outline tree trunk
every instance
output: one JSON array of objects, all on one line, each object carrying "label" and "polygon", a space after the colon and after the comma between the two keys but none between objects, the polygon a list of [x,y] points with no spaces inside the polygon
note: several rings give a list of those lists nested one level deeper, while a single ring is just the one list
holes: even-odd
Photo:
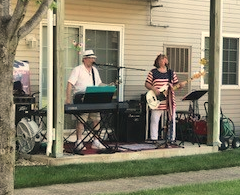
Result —
[{"label": "tree trunk", "polygon": [[14,194],[14,180],[15,158],[15,122],[14,124],[15,116],[13,100],[13,64],[16,50],[19,39],[16,37],[10,40],[7,39],[6,32],[2,29],[0,32],[0,54],[2,54],[0,57],[0,79],[1,77],[0,86],[0,137],[0,194]]},{"label": "tree trunk", "polygon": [[14,192],[14,178],[15,156],[15,137],[16,133],[15,124],[15,116],[13,100],[13,65],[15,57],[16,51],[19,41],[19,39],[24,37],[32,31],[39,23],[43,17],[47,12],[49,6],[52,4],[53,0],[42,0],[40,5],[38,9],[32,17],[26,23],[22,24],[26,15],[27,8],[30,1],[22,1],[18,0],[15,10],[13,12],[10,8],[12,5],[12,1],[0,1],[0,46],[0,91],[1,89],[0,96],[0,195],[13,194]]}]

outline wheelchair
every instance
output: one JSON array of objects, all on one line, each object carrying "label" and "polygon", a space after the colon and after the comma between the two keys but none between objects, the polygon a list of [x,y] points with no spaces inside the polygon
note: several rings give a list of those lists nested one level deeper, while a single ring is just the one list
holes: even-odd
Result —
[{"label": "wheelchair", "polygon": [[[229,148],[230,146],[230,141],[231,143],[232,148],[239,148],[240,146],[240,141],[239,137],[236,136],[235,131],[235,127],[233,122],[230,118],[226,117],[223,113],[222,108],[220,108],[220,137],[221,145],[219,148],[219,150],[225,150]],[[205,110],[206,114],[206,118],[207,118],[208,112],[208,102],[205,102],[204,105]]]}]

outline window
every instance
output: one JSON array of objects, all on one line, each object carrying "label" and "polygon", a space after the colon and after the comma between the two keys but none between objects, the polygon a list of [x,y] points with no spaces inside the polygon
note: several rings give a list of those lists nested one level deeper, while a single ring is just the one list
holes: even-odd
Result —
[{"label": "window", "polygon": [[[65,29],[65,52],[64,50],[65,58],[64,67],[65,69],[64,86],[66,88],[67,81],[70,74],[73,68],[77,65],[81,63],[80,58],[77,51],[75,50],[74,50],[73,46],[72,41],[75,40],[78,42],[82,42],[82,35],[80,34],[81,28],[79,27],[76,28],[72,27],[71,28],[67,27]],[[42,82],[41,97],[42,95],[41,104],[44,108],[47,104],[47,49],[47,28],[48,27],[44,26],[42,31],[42,67]]]},{"label": "window", "polygon": [[[103,64],[108,66],[100,66],[98,67],[101,78],[104,83],[108,83],[115,82],[118,76],[118,67],[121,66],[122,62],[120,59],[122,59],[122,54],[121,50],[123,42],[123,26],[109,26],[102,24],[103,25],[79,24],[74,25],[71,23],[65,24],[65,28],[64,41],[65,45],[64,60],[65,69],[64,82],[64,87],[66,91],[67,81],[71,73],[72,69],[82,63],[82,58],[78,51],[74,48],[73,44],[73,40],[79,43],[83,43],[83,47],[82,50],[92,49],[97,56],[96,62],[99,64]],[[40,91],[41,91],[41,97],[40,101],[41,107],[45,107],[47,104],[47,45],[47,27],[43,25],[42,30],[42,62],[41,67],[42,77],[40,82],[42,83]],[[71,129],[76,127],[70,116],[65,115],[65,129]],[[119,97],[120,102],[123,94],[120,94],[122,90],[120,87],[119,92],[120,98]]]},{"label": "window", "polygon": [[[190,47],[182,46],[166,46],[166,55],[168,56],[169,62],[169,68],[176,72],[179,82],[181,82],[187,80],[188,80],[189,75],[190,63],[190,55],[191,49]],[[187,85],[186,87],[180,90],[176,91],[176,95],[179,96],[183,96],[187,94],[189,89],[188,89]]]},{"label": "window", "polygon": [[235,38],[223,38],[223,58],[222,77],[222,84],[225,85],[238,85],[238,73],[237,75],[238,69],[238,51],[239,39]]},{"label": "window", "polygon": [[103,66],[99,68],[99,72],[102,80],[104,83],[108,83],[115,82],[117,79],[117,67],[119,63],[119,32],[114,31],[96,30],[86,30],[85,42],[86,46],[86,50],[89,49],[93,49],[97,57],[97,63],[106,65],[110,65],[108,66]]},{"label": "window", "polygon": [[[97,64],[104,64],[109,66],[97,67],[103,82],[108,83],[115,82],[118,78],[118,66],[121,66],[120,57],[121,52],[120,51],[120,33],[121,31],[116,28],[114,30],[110,29],[104,30],[104,26],[103,29],[89,29],[89,26],[86,27],[82,26],[65,26],[65,35],[64,39],[65,43],[65,64],[65,72],[64,83],[66,88],[67,81],[73,68],[78,65],[82,63],[82,59],[78,52],[74,48],[72,42],[74,40],[79,43],[83,43],[83,50],[92,49],[97,56]],[[41,93],[42,97],[41,102],[42,107],[46,106],[47,90],[47,27],[43,25],[42,32],[42,86]]]},{"label": "window", "polygon": [[[209,37],[205,37],[205,41],[203,42],[205,42],[204,57],[206,59],[209,61]],[[204,77],[203,78],[204,84],[208,84],[208,73],[209,69],[207,65],[204,67],[206,73]]]},{"label": "window", "polygon": [[[239,84],[239,70],[238,66],[239,62],[239,38],[233,37],[223,37],[222,66],[222,85],[225,86],[238,86]],[[209,59],[209,37],[205,35],[204,40],[204,56],[208,61]],[[207,73],[204,78],[204,84],[208,84],[208,75]],[[208,74],[208,67],[208,66],[206,66],[205,69]]]}]

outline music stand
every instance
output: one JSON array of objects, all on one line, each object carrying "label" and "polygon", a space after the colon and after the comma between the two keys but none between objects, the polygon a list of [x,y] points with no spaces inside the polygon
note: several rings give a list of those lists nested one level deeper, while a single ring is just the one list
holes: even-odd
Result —
[{"label": "music stand", "polygon": [[193,102],[193,106],[192,110],[193,118],[194,116],[199,114],[198,103],[198,99],[199,99],[209,91],[207,90],[196,90],[194,91],[193,91],[185,95],[182,99],[182,101],[189,100],[191,100]]},{"label": "music stand", "polygon": [[116,92],[116,87],[114,86],[90,86],[92,87],[87,87],[86,90],[84,97],[83,103],[110,103],[112,101],[112,97],[113,97],[115,90]]}]

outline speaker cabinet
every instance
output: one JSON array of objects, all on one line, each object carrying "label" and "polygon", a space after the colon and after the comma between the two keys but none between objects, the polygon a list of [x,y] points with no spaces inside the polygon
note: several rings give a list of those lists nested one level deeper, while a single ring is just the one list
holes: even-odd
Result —
[{"label": "speaker cabinet", "polygon": [[123,116],[120,121],[120,131],[118,135],[119,135],[118,137],[120,142],[137,142],[137,143],[145,141],[145,130],[144,117],[141,113],[131,112],[125,112]]},{"label": "speaker cabinet", "polygon": [[31,111],[32,104],[36,103],[35,102],[35,97],[29,96],[14,96],[13,101],[14,99],[15,109],[15,125],[17,125],[20,120],[25,117],[31,118],[30,117],[32,116],[28,113]]},{"label": "speaker cabinet", "polygon": [[29,117],[30,119],[29,112],[31,109],[31,104],[16,104],[15,107],[15,125],[17,125],[20,120],[25,117]]}]

